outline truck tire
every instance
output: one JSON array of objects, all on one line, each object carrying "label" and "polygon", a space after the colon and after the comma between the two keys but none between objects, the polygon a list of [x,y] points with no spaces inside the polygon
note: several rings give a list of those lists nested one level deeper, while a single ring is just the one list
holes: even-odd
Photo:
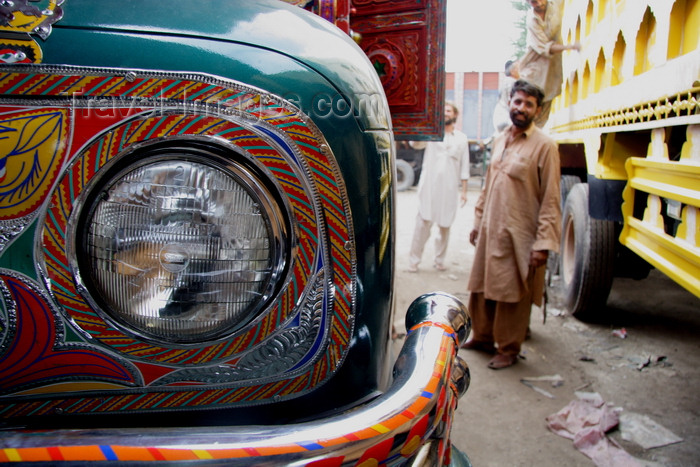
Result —
[{"label": "truck tire", "polygon": [[575,175],[562,175],[560,179],[560,187],[561,207],[563,212],[567,197],[574,185],[581,183],[581,179]]},{"label": "truck tire", "polygon": [[[567,196],[571,189],[576,184],[581,183],[581,179],[577,176],[573,175],[562,175],[560,179],[560,198],[561,212],[563,213]],[[550,277],[552,276],[559,275],[559,254],[551,251],[548,257],[547,268]]]},{"label": "truck tire", "polygon": [[404,191],[412,186],[415,180],[415,176],[413,168],[408,162],[402,159],[396,159],[397,181],[396,185],[398,191]]},{"label": "truck tire", "polygon": [[612,285],[615,237],[614,222],[594,219],[589,216],[588,203],[589,188],[587,184],[581,183],[573,186],[568,194],[564,209],[560,261],[561,282],[563,289],[564,302],[567,309],[575,318],[582,320],[592,320],[602,315]]}]

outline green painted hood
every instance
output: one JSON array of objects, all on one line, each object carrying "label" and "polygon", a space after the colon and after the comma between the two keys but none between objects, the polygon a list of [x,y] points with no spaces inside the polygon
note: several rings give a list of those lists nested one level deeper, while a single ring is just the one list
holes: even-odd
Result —
[{"label": "green painted hood", "polygon": [[[309,82],[301,88],[309,94],[307,106],[313,105],[314,93],[329,92],[324,86],[329,86],[346,99],[353,101],[354,112],[364,129],[388,129],[390,125],[386,101],[379,79],[370,62],[358,46],[344,33],[328,22],[302,9],[277,0],[197,0],[195,9],[187,0],[151,2],[132,0],[111,1],[67,0],[62,7],[65,15],[54,25],[52,35],[40,44],[44,54],[44,63],[124,67],[181,71],[195,70],[240,80],[284,96],[291,86],[274,84],[276,80],[294,79],[296,75],[313,70],[327,82],[323,85]],[[298,96],[285,96],[295,101]]]}]

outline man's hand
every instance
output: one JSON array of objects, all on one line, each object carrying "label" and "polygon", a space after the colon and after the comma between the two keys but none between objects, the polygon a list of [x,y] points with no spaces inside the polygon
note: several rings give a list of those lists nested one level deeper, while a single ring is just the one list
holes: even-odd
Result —
[{"label": "man's hand", "polygon": [[470,232],[469,237],[469,242],[474,246],[476,246],[476,242],[478,235],[478,230],[476,229],[474,229]]},{"label": "man's hand", "polygon": [[467,194],[466,192],[462,192],[460,195],[460,199],[461,203],[460,206],[462,207],[466,204],[467,200]]},{"label": "man's hand", "polygon": [[548,250],[542,250],[536,251],[532,250],[529,263],[532,268],[537,268],[546,264],[548,256]]}]

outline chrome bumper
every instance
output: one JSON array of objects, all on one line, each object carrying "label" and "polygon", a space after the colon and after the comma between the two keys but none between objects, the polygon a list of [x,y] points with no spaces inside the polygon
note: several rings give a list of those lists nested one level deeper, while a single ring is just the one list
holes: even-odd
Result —
[{"label": "chrome bumper", "polygon": [[223,461],[228,465],[340,466],[345,465],[428,465],[421,460],[427,444],[431,446],[430,465],[449,464],[451,451],[449,438],[453,415],[459,398],[468,388],[470,380],[468,366],[457,354],[460,344],[468,335],[470,324],[466,308],[457,298],[441,293],[431,293],[417,298],[408,309],[406,320],[408,334],[394,367],[394,383],[382,396],[350,411],[310,422],[279,426],[247,426],[187,428],[26,431],[0,431],[0,462],[15,461],[130,462]]}]

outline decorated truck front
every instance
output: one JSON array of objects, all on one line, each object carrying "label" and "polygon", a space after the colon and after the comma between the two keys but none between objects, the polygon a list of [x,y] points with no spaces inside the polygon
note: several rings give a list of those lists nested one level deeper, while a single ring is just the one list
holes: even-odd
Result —
[{"label": "decorated truck front", "polygon": [[698,105],[700,90],[700,3],[696,0],[566,0],[562,32],[565,41],[581,43],[581,52],[565,52],[563,91],[554,104],[549,124],[552,135],[558,140],[562,159],[563,234],[559,270],[569,311],[582,318],[590,318],[603,312],[614,276],[645,278],[651,267],[655,267],[700,298],[700,113]]},{"label": "decorated truck front", "polygon": [[0,124],[2,159],[0,194],[0,418],[0,460],[5,461],[140,461],[225,460],[227,465],[361,465],[365,463],[447,465],[453,456],[449,436],[454,408],[469,382],[467,367],[455,354],[468,329],[468,316],[458,300],[440,293],[418,297],[406,314],[409,334],[397,359],[391,353],[393,267],[394,139],[388,105],[379,78],[369,60],[348,36],[320,17],[280,1],[125,2],[50,1],[1,4],[3,63],[0,67]]}]

